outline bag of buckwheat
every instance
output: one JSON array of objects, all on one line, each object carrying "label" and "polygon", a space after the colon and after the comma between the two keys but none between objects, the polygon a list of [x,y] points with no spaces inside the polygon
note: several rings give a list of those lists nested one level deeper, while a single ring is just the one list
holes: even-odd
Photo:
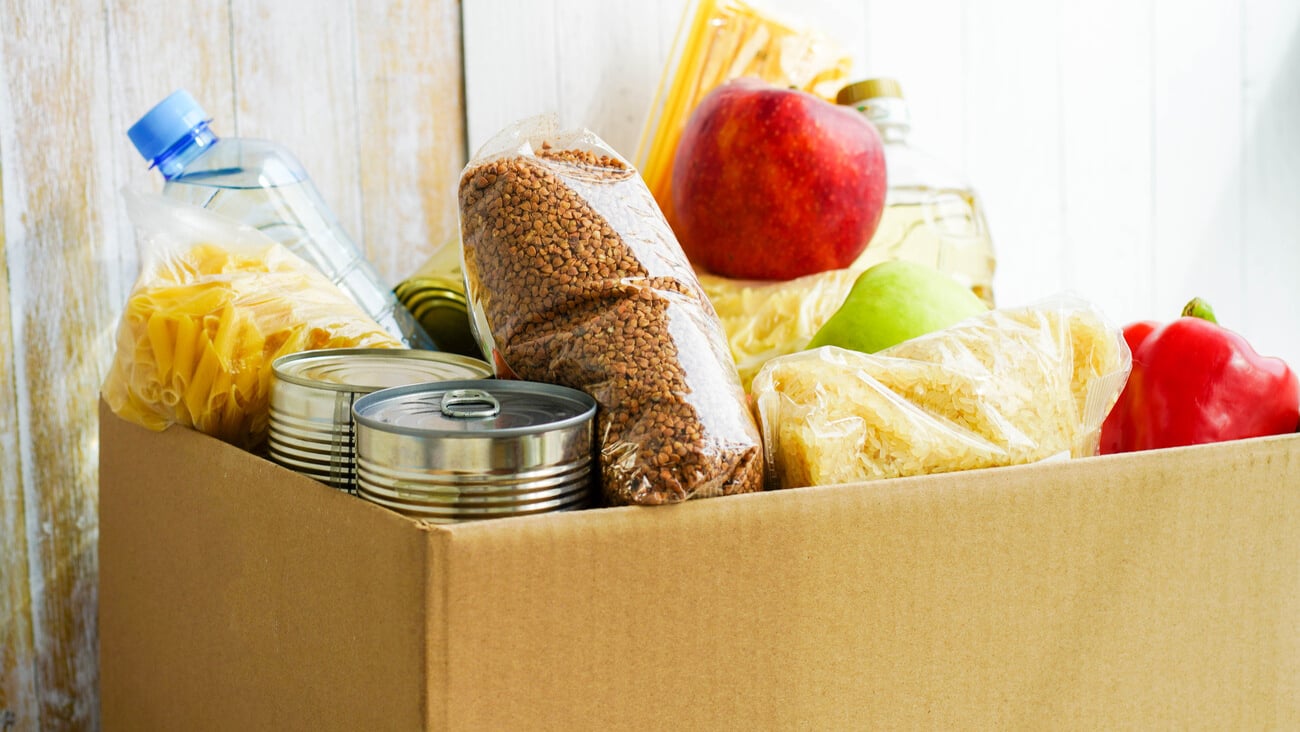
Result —
[{"label": "bag of buckwheat", "polygon": [[487,143],[464,169],[458,189],[463,265],[476,336],[500,377],[560,384],[585,391],[599,402],[597,422],[603,494],[611,504],[656,504],[763,489],[761,436],[746,402],[722,326],[672,232],[637,171],[590,131],[558,131],[550,118],[535,118],[512,125]]}]

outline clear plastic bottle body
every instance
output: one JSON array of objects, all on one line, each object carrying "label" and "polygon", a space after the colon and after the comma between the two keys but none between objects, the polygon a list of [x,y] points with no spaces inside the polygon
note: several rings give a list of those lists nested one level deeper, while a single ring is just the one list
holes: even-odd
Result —
[{"label": "clear plastic bottle body", "polygon": [[417,322],[400,303],[337,220],[295,157],[282,147],[267,141],[247,139],[219,139],[209,136],[197,135],[190,146],[179,151],[176,157],[158,163],[166,179],[163,194],[213,211],[257,228],[317,268],[364,309],[379,324],[410,347],[432,349],[432,343]]},{"label": "clear plastic bottle body", "polygon": [[907,140],[909,129],[906,106],[901,98],[881,97],[860,102],[856,105],[877,125],[884,143],[889,186],[881,221],[870,244],[852,267],[860,270],[883,261],[901,259],[927,264],[947,273],[968,286],[990,306],[994,307],[993,278],[996,263],[992,243],[982,206],[974,189],[941,161],[910,145]]}]

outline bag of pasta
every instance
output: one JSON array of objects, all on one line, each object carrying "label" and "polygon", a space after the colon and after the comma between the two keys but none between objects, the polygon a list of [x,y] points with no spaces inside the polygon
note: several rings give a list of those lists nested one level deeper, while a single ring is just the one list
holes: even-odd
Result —
[{"label": "bag of pasta", "polygon": [[403,347],[343,292],[302,259],[257,230],[200,208],[154,195],[127,190],[124,196],[143,249],[141,269],[118,325],[115,357],[101,392],[107,404],[118,416],[157,432],[174,423],[191,427],[248,450],[264,439],[268,419],[271,364],[278,356],[304,350],[351,347]]},{"label": "bag of pasta", "polygon": [[765,363],[752,384],[774,478],[782,489],[1028,463],[1058,457],[1096,455],[1100,426],[1125,384],[1132,360],[1121,333],[1088,304],[1062,298],[1033,306],[991,311],[871,355],[827,346],[775,358]]}]

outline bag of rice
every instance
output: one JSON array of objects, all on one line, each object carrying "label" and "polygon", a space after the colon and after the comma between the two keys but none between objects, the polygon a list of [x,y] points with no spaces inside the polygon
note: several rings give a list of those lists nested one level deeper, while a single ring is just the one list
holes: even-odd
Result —
[{"label": "bag of rice", "polygon": [[1126,381],[1132,359],[1121,333],[1085,302],[1059,299],[1029,307],[995,310],[873,355],[828,346],[768,360],[753,381],[753,392],[767,448],[770,475],[780,488],[830,484],[1026,463],[1058,456],[1096,455],[1100,425]]}]

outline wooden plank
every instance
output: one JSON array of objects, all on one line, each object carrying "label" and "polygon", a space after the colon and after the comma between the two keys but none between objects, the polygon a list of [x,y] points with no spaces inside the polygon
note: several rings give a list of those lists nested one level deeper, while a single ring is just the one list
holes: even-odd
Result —
[{"label": "wooden plank", "polygon": [[965,35],[965,156],[968,175],[987,205],[987,216],[997,260],[994,289],[999,306],[1022,305],[1059,292],[1064,283],[1061,214],[1061,165],[1062,161],[1059,34],[1059,8],[1054,4],[1000,0],[966,6]]},{"label": "wooden plank", "polygon": [[358,157],[364,206],[364,229],[371,259],[384,277],[395,283],[410,275],[437,253],[438,261],[459,262],[456,186],[466,159],[460,50],[460,7],[450,0],[432,3],[415,0],[383,0],[366,5],[365,20],[357,24]]},{"label": "wooden plank", "polygon": [[1155,318],[1173,318],[1194,294],[1207,298],[1227,321],[1240,322],[1243,311],[1243,282],[1241,168],[1243,144],[1241,70],[1241,6],[1239,0],[1200,0],[1186,3],[1155,2],[1153,49],[1153,255]]},{"label": "wooden plank", "polygon": [[[555,6],[556,59],[554,69],[561,121],[566,127],[585,127],[595,132],[618,153],[629,160],[635,159],[637,144],[667,57],[660,50],[670,46],[684,2],[677,0],[671,3],[558,2]],[[668,12],[671,7],[677,7],[677,13]]]},{"label": "wooden plank", "polygon": [[307,0],[231,0],[231,45],[234,61],[236,116],[233,127],[222,125],[227,135],[271,140],[289,148],[300,161],[328,204],[357,245],[364,248],[367,237],[363,224],[359,161],[356,86],[356,37],[357,9],[352,0],[330,0],[318,3]]},{"label": "wooden plank", "polygon": [[105,237],[104,194],[112,188],[109,148],[107,59],[103,3],[81,0],[53,5],[37,0],[7,0],[2,8],[6,23],[3,52],[6,110],[2,129],[5,203],[4,226],[15,362],[11,378],[17,405],[16,432],[26,524],[32,645],[35,652],[36,715],[19,723],[42,729],[94,729],[97,721],[96,607],[97,421],[94,410],[101,366],[92,346],[107,327],[116,304],[107,303],[104,288],[91,286],[108,276],[95,250]]},{"label": "wooden plank", "polygon": [[1092,4],[1062,3],[1060,28],[1061,82],[1062,207],[1064,287],[1085,296],[1117,323],[1149,318],[1168,309],[1158,307],[1150,284],[1155,276],[1149,255],[1152,199],[1151,6],[1126,0],[1099,0]]},{"label": "wooden plank", "polygon": [[10,225],[6,213],[4,190],[6,151],[14,148],[12,109],[6,72],[5,35],[0,33],[0,730],[8,723],[36,727],[39,711],[35,682],[36,660],[34,645],[28,564],[26,505],[18,440],[19,432],[18,402],[15,375],[18,364],[13,331],[6,231]]},{"label": "wooden plank", "polygon": [[1243,89],[1244,99],[1243,219],[1244,307],[1239,317],[1234,317],[1226,324],[1244,334],[1261,353],[1283,357],[1295,368],[1300,368],[1300,331],[1294,321],[1300,310],[1300,164],[1300,125],[1300,43],[1296,32],[1300,27],[1300,5],[1291,0],[1245,0],[1242,42],[1244,49]]},{"label": "wooden plank", "polygon": [[[126,136],[126,130],[159,101],[176,89],[186,88],[213,118],[213,128],[220,134],[234,133],[235,116],[230,39],[230,15],[227,3],[197,3],[179,4],[162,0],[114,1],[106,3],[109,52],[110,97],[109,126],[111,130],[112,180],[116,185],[148,190],[161,190],[162,177],[141,158]],[[124,303],[138,265],[134,232],[117,189],[104,213],[112,218],[115,234],[106,238],[102,256],[119,260],[119,275],[108,279],[111,302]]]},{"label": "wooden plank", "polygon": [[[471,158],[481,145],[508,125],[522,118],[545,113],[561,115],[557,70],[556,0],[498,0],[494,2],[462,3],[462,14],[468,151]],[[560,118],[564,121],[568,113],[567,104]],[[587,61],[596,66],[595,58]]]},{"label": "wooden plank", "polygon": [[891,0],[873,0],[867,4],[865,77],[894,77],[901,85],[913,119],[910,142],[958,169],[966,168],[965,147],[966,95],[964,90],[968,79],[964,64],[966,43],[962,0],[920,0],[916,2],[895,2]]}]

